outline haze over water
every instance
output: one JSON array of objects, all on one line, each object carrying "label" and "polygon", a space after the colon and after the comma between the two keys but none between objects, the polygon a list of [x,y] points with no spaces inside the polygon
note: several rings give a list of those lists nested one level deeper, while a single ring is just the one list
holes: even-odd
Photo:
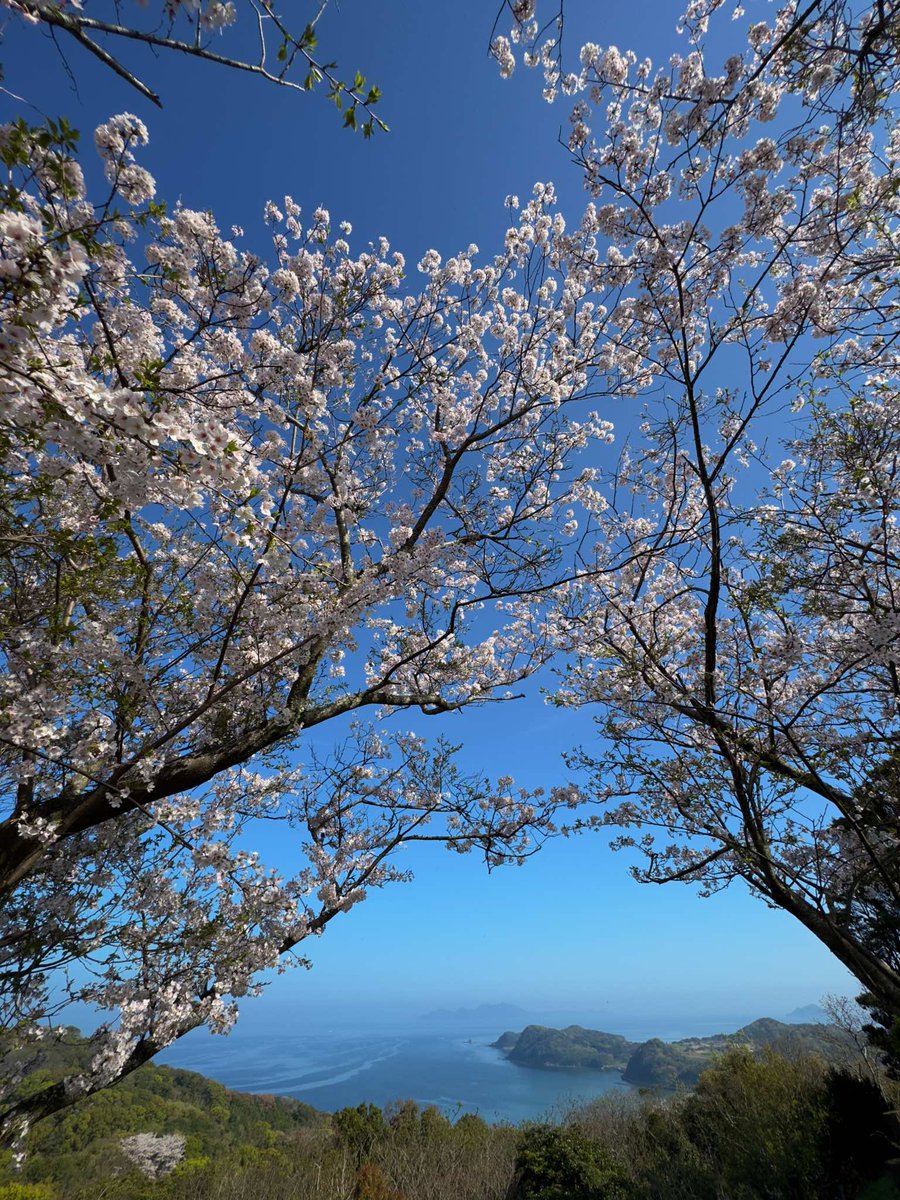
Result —
[{"label": "haze over water", "polygon": [[[440,1107],[450,1117],[474,1112],[491,1122],[558,1118],[564,1110],[609,1092],[626,1094],[632,1090],[616,1070],[538,1070],[514,1064],[490,1044],[507,1028],[519,1030],[534,1018],[523,1012],[518,1022],[513,1014],[489,1025],[479,1021],[430,1023],[417,1018],[373,1031],[360,1023],[293,1033],[287,1021],[283,1032],[238,1027],[229,1037],[212,1037],[199,1033],[181,1040],[159,1056],[158,1061],[203,1073],[236,1090],[292,1096],[325,1112],[369,1102],[380,1106],[407,1099]],[[736,1028],[741,1021],[681,1021],[678,1028],[621,1021],[599,1025],[596,1019],[581,1022],[639,1041],[658,1035],[665,1039],[708,1034]],[[565,1024],[564,1017],[546,1023]]]},{"label": "haze over water", "polygon": [[617,1071],[575,1070],[562,1072],[531,1069],[513,1064],[488,1044],[483,1032],[470,1038],[446,1032],[286,1035],[235,1034],[226,1039],[209,1039],[201,1043],[179,1042],[159,1057],[163,1063],[202,1072],[235,1090],[290,1095],[326,1112],[367,1102],[382,1106],[393,1101],[408,1099],[440,1107],[449,1117],[475,1112],[490,1122],[517,1122],[557,1114],[550,1111],[612,1091],[630,1092]]}]

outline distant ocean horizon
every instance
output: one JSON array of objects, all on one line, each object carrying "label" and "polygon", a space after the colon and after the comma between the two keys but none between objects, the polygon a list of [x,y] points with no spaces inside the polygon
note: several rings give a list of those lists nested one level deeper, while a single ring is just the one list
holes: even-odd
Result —
[{"label": "distant ocean horizon", "polygon": [[[542,1070],[515,1065],[490,1044],[504,1031],[482,1026],[431,1027],[427,1020],[412,1018],[404,1023],[372,1030],[360,1024],[295,1033],[236,1028],[228,1037],[212,1037],[198,1030],[157,1056],[157,1062],[202,1073],[237,1091],[291,1096],[325,1112],[369,1102],[380,1107],[409,1098],[420,1105],[434,1104],[452,1118],[473,1112],[491,1123],[557,1119],[573,1107],[609,1093],[625,1095],[633,1090],[614,1069]],[[627,1022],[604,1023],[603,1028],[639,1042],[655,1036],[666,1040],[735,1030],[741,1022],[727,1021],[717,1028],[714,1019],[688,1020],[670,1028]]]}]

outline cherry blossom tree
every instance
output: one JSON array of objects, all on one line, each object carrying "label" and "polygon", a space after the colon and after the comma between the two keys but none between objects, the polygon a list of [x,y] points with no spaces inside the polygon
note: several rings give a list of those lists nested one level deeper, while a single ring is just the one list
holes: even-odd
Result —
[{"label": "cherry blossom tree", "polygon": [[[900,784],[898,780],[900,428],[897,339],[900,136],[896,116],[899,17],[895,4],[789,3],[776,10],[753,4],[732,13],[747,38],[719,67],[708,27],[720,0],[695,0],[683,20],[683,48],[663,68],[615,47],[583,46],[578,72],[562,75],[549,48],[528,49],[528,62],[544,63],[546,88],[574,97],[568,146],[584,172],[596,244],[590,278],[617,297],[605,319],[610,359],[647,376],[642,420],[617,461],[597,455],[592,524],[581,545],[584,578],[571,586],[553,636],[572,659],[557,697],[560,705],[599,705],[602,743],[575,756],[603,807],[575,825],[625,828],[617,843],[646,855],[638,879],[695,882],[707,894],[740,877],[763,899],[798,918],[855,974],[882,1013],[900,1015]],[[528,12],[518,42],[539,32]],[[514,63],[515,39],[496,49]],[[713,29],[720,47],[729,29]]]},{"label": "cherry blossom tree", "polygon": [[173,1170],[184,1158],[186,1139],[180,1134],[159,1135],[150,1133],[142,1133],[123,1138],[120,1143],[121,1148],[137,1169],[150,1178],[157,1179],[163,1178]]},{"label": "cherry blossom tree", "polygon": [[62,54],[65,46],[77,44],[104,67],[119,76],[153,104],[161,105],[160,96],[133,67],[126,48],[138,44],[155,54],[170,52],[253,76],[276,86],[307,93],[321,87],[343,115],[343,124],[370,137],[376,128],[387,131],[387,124],[373,111],[382,93],[358,72],[350,83],[336,76],[336,64],[320,58],[316,26],[329,1],[309,6],[310,21],[302,25],[282,17],[271,0],[171,0],[145,5],[136,0],[123,6],[111,2],[99,11],[94,3],[87,12],[78,0],[51,3],[46,0],[0,0],[0,5],[38,29],[51,34]]},{"label": "cherry blossom tree", "polygon": [[[425,254],[417,293],[385,241],[354,255],[321,209],[304,223],[292,200],[268,209],[274,243],[267,263],[218,230],[211,214],[161,208],[135,153],[146,132],[133,117],[118,117],[96,132],[112,195],[90,206],[67,127],[4,129],[0,149],[9,173],[0,225],[4,479],[1,740],[6,802],[0,834],[6,1021],[21,1045],[78,999],[112,1014],[90,1044],[90,1065],[49,1088],[11,1090],[4,1117],[11,1131],[116,1079],[192,1027],[227,1027],[235,1000],[372,887],[403,877],[402,843],[431,836],[495,862],[518,861],[577,794],[530,795],[455,772],[450,748],[357,725],[331,755],[313,755],[302,733],[368,709],[443,712],[501,694],[559,649],[571,657],[558,702],[602,705],[605,741],[582,760],[605,807],[573,825],[615,825],[648,857],[643,879],[692,881],[711,891],[737,877],[803,922],[848,965],[888,1014],[900,1011],[897,949],[896,285],[900,142],[892,106],[897,49],[894,6],[814,3],[736,14],[742,43],[717,71],[706,33],[718,0],[694,0],[684,20],[685,51],[660,70],[631,53],[589,44],[568,74],[554,37],[542,43],[533,5],[513,2],[514,36],[493,44],[506,74],[520,51],[544,70],[546,96],[573,96],[569,145],[592,197],[580,222],[567,229],[546,184],[516,214],[500,256]],[[643,399],[645,416],[617,462],[608,455],[609,423],[573,406],[593,394]],[[298,869],[276,874],[250,850],[255,823],[275,819],[297,829]]]},{"label": "cherry blossom tree", "polygon": [[[489,866],[523,860],[571,792],[528,794],[458,773],[451,747],[346,721],[362,711],[443,713],[504,694],[546,658],[542,599],[565,570],[585,447],[612,434],[581,402],[602,391],[603,310],[583,302],[590,233],[565,233],[552,188],[542,185],[515,216],[501,254],[481,263],[474,245],[445,262],[430,250],[415,268],[421,289],[412,288],[403,258],[383,240],[354,255],[349,230],[318,209],[306,222],[290,197],[265,211],[273,239],[268,263],[219,231],[211,214],[157,204],[152,179],[135,158],[147,130],[128,114],[99,127],[94,138],[111,188],[104,204],[91,205],[66,124],[37,131],[20,122],[2,129],[0,152],[7,169],[0,229],[0,446],[3,454],[0,757],[3,775],[0,868],[3,1019],[20,1050],[79,1001],[111,1015],[90,1041],[88,1065],[51,1086],[16,1088],[28,1055],[11,1057],[4,1121],[11,1131],[121,1077],[192,1027],[228,1028],[236,998],[257,990],[260,972],[295,958],[294,949],[374,888],[408,875],[391,857],[415,839],[440,839],[456,850],[479,849]],[[295,870],[267,868],[252,849],[254,828],[276,819],[293,831]],[[318,754],[302,735],[338,722],[337,750]]]}]

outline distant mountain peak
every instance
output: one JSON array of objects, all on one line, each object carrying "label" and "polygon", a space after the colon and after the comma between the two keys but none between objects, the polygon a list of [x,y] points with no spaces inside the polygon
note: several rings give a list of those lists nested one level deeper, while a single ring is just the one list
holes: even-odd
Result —
[{"label": "distant mountain peak", "polygon": [[788,1024],[829,1023],[830,1019],[825,1010],[817,1004],[807,1004],[793,1010],[782,1019]]}]

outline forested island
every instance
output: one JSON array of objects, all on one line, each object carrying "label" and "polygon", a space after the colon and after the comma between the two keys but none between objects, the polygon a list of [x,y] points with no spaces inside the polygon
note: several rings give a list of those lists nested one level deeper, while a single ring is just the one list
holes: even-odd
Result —
[{"label": "forested island", "polygon": [[761,1018],[729,1034],[722,1033],[706,1037],[693,1037],[667,1043],[657,1037],[640,1043],[630,1041],[622,1036],[572,1025],[562,1029],[531,1024],[519,1033],[506,1031],[492,1046],[504,1052],[510,1061],[522,1066],[553,1070],[594,1068],[619,1070],[626,1082],[641,1086],[660,1087],[693,1086],[717,1056],[736,1046],[746,1047],[751,1053],[758,1054],[769,1048],[791,1059],[805,1053],[818,1054],[829,1062],[843,1061],[850,1048],[848,1035],[835,1025],[818,1023],[788,1024],[769,1018]]}]

